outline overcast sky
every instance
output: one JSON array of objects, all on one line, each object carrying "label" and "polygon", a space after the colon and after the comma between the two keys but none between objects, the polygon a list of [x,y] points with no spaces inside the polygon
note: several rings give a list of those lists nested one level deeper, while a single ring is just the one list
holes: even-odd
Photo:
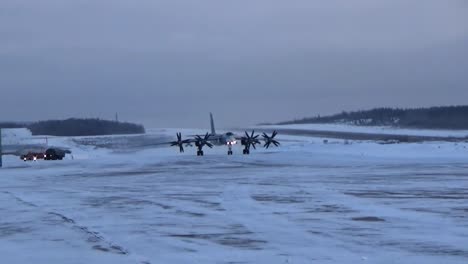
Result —
[{"label": "overcast sky", "polygon": [[113,118],[116,111],[123,120],[143,122],[149,127],[208,127],[208,112],[214,112],[218,126],[233,127],[268,121],[280,121],[295,118],[382,106],[404,107],[461,104],[468,104],[468,1],[462,0],[183,0],[0,0],[0,120],[36,120],[75,117]]}]

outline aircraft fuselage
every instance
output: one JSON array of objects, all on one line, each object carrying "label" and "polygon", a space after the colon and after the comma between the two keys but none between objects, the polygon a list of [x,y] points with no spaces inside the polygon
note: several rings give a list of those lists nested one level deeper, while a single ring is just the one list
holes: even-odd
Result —
[{"label": "aircraft fuselage", "polygon": [[209,138],[210,142],[214,145],[218,146],[229,145],[235,145],[237,142],[234,134],[230,132],[228,132],[224,134],[211,134]]}]

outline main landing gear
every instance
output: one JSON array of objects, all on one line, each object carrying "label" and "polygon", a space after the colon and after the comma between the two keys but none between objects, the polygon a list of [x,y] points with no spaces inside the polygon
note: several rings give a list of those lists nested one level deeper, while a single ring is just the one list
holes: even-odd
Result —
[{"label": "main landing gear", "polygon": [[207,132],[206,134],[202,139],[202,137],[197,135],[195,138],[195,146],[196,146],[198,150],[197,152],[197,156],[202,156],[204,155],[203,148],[205,145],[209,147],[210,148],[214,147],[213,146],[209,141],[209,135]]},{"label": "main landing gear", "polygon": [[242,137],[241,141],[241,145],[245,146],[244,147],[243,152],[244,155],[249,155],[250,153],[250,149],[252,146],[255,150],[256,149],[255,145],[258,144],[260,144],[260,142],[258,139],[259,135],[255,135],[255,131],[251,131],[253,132],[249,135],[246,130],[245,133],[245,137]]}]

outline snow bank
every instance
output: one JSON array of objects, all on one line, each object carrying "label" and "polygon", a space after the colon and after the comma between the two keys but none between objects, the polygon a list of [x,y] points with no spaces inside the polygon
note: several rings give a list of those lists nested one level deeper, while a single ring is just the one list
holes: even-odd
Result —
[{"label": "snow bank", "polygon": [[2,143],[6,145],[9,144],[19,144],[23,142],[23,141],[27,139],[31,139],[32,135],[31,131],[26,128],[17,128],[13,129],[1,129],[2,137]]}]

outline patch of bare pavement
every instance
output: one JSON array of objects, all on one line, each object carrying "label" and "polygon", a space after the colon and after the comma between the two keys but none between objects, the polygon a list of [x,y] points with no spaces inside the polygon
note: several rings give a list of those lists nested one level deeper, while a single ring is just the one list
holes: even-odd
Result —
[{"label": "patch of bare pavement", "polygon": [[385,220],[381,218],[373,216],[367,216],[363,217],[355,217],[351,219],[355,221],[374,222],[385,222]]}]

